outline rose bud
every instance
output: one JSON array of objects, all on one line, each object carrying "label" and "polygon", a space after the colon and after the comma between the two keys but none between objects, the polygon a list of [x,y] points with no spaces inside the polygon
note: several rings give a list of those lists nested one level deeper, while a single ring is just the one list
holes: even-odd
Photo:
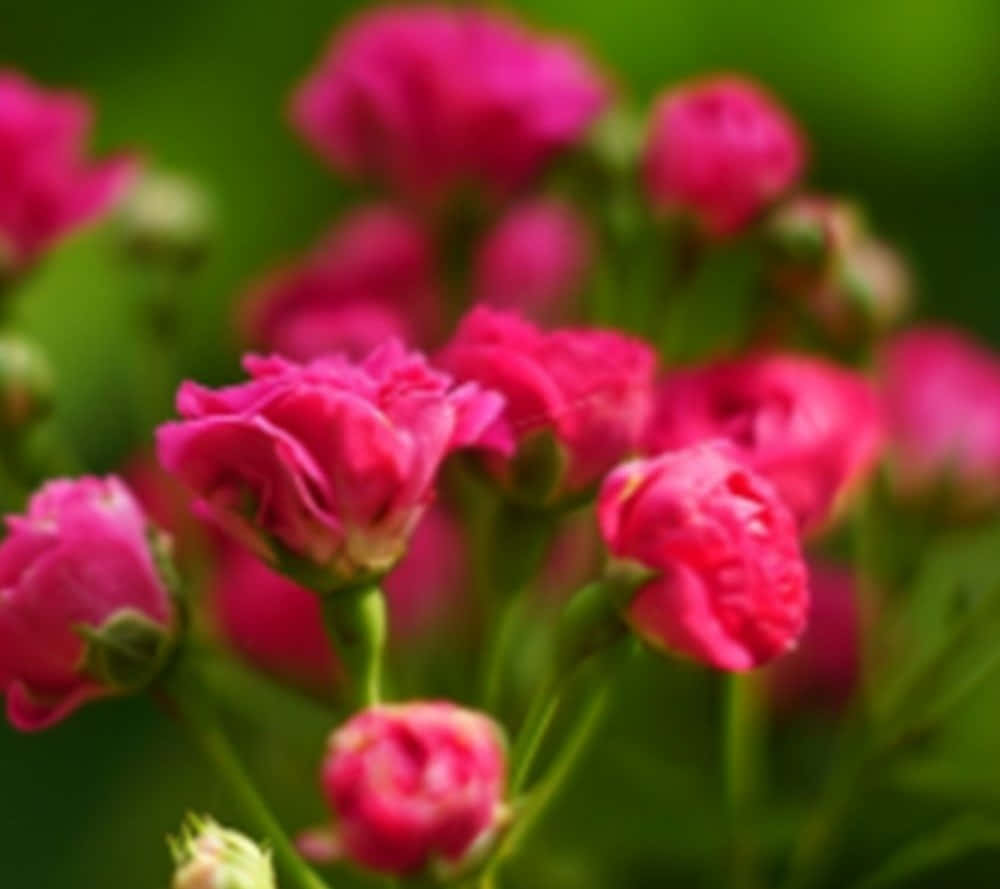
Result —
[{"label": "rose bud", "polygon": [[241,546],[231,543],[224,547],[217,567],[211,597],[215,621],[227,641],[239,654],[264,671],[309,690],[324,691],[338,674],[337,660],[324,627],[319,599],[312,592],[279,573]]},{"label": "rose bud", "polygon": [[167,586],[158,569],[163,554],[153,552],[147,521],[131,494],[117,478],[48,481],[31,499],[25,516],[7,516],[8,537],[0,544],[0,686],[5,691],[8,720],[19,730],[35,730],[54,724],[91,699],[134,691],[151,681],[163,666],[172,644],[174,611]]},{"label": "rose bud", "polygon": [[771,484],[740,461],[727,443],[715,441],[621,465],[606,478],[599,497],[598,515],[602,536],[613,558],[638,565],[653,575],[640,581],[623,604],[624,617],[641,639],[653,646],[724,670],[744,671],[768,662],[794,647],[805,625],[809,602],[807,578],[793,517]]},{"label": "rose bud", "polygon": [[847,569],[810,560],[808,565],[810,604],[808,624],[796,650],[774,664],[769,679],[769,690],[773,704],[782,709],[798,709],[822,707],[838,710],[844,707],[857,686],[860,666],[860,625],[854,575]]},{"label": "rose bud", "polygon": [[553,320],[571,314],[572,301],[579,293],[592,259],[592,240],[585,222],[568,204],[553,199],[539,199],[517,206],[501,219],[480,247],[476,262],[474,291],[479,301],[501,309],[514,309],[539,320]]},{"label": "rose bud", "polygon": [[891,341],[883,351],[881,362],[884,406],[887,421],[894,478],[900,495],[918,497],[940,492],[943,487],[950,487],[958,511],[986,508],[1000,500],[1000,358],[969,336],[943,327],[924,327],[905,332]]},{"label": "rose bud", "polygon": [[485,715],[442,701],[376,706],[355,715],[332,735],[321,773],[322,789],[336,819],[335,837],[344,854],[360,866],[385,873],[409,875],[428,869],[440,874],[454,874],[468,868],[486,853],[508,817],[503,798],[506,779],[506,748],[501,728]]},{"label": "rose bud", "polygon": [[547,334],[516,315],[478,306],[467,315],[441,357],[441,364],[460,379],[476,381],[503,394],[507,399],[501,422],[518,444],[514,459],[488,458],[491,472],[513,498],[537,506],[548,506],[586,494],[612,466],[634,450],[649,416],[656,359],[653,350],[641,341],[610,330],[562,329]]},{"label": "rose bud", "polygon": [[145,175],[123,203],[121,214],[122,235],[125,249],[142,261],[158,260],[181,268],[189,268],[198,264],[206,254],[213,235],[214,223],[214,210],[206,194],[195,182],[178,175],[158,173]]},{"label": "rose bud", "polygon": [[794,195],[779,205],[769,217],[763,234],[772,271],[781,283],[786,281],[789,287],[800,284],[813,284],[834,265],[847,248],[861,239],[865,232],[865,221],[858,207],[848,201],[817,194]]},{"label": "rose bud", "polygon": [[711,237],[722,237],[739,233],[764,209],[797,182],[806,163],[807,147],[795,122],[779,104],[758,85],[739,77],[719,76],[682,85],[662,94],[653,108],[643,160],[643,177],[649,202],[668,213],[692,217],[703,233]]},{"label": "rose bud", "polygon": [[415,197],[434,200],[470,181],[504,191],[527,184],[556,153],[577,141],[605,106],[609,91],[602,78],[580,54],[565,42],[544,39],[504,16],[470,8],[438,6],[386,6],[363,13],[336,35],[327,53],[293,98],[291,112],[293,122],[309,144],[337,171],[351,176],[381,180]]},{"label": "rose bud", "polygon": [[169,840],[175,863],[172,889],[277,889],[270,854],[240,833],[222,827],[212,819],[188,815],[179,838]]},{"label": "rose bud", "polygon": [[646,433],[645,452],[652,454],[685,446],[709,438],[726,438],[748,464],[773,483],[806,533],[821,530],[834,515],[848,495],[864,481],[880,455],[883,440],[881,416],[876,392],[862,376],[824,360],[789,354],[751,356],[669,374],[660,386],[655,414]]},{"label": "rose bud", "polygon": [[62,235],[107,211],[132,180],[137,166],[131,159],[116,159],[91,166],[83,155],[92,115],[88,101],[74,93],[46,91],[15,72],[0,70],[0,155],[3,174],[0,190],[0,254],[6,255],[8,274],[30,263]]},{"label": "rose bud", "polygon": [[255,287],[242,307],[241,325],[254,345],[302,362],[333,352],[342,352],[355,359],[361,358],[378,345],[393,338],[421,346],[435,340],[442,318],[441,296],[435,277],[433,246],[427,232],[405,212],[386,206],[374,206],[355,211],[337,224],[305,258],[276,271]]},{"label": "rose bud", "polygon": [[0,428],[5,436],[14,430],[23,429],[48,414],[52,405],[53,383],[53,373],[45,354],[36,346],[22,338],[10,335],[0,335]]},{"label": "rose bud", "polygon": [[199,498],[203,509],[227,531],[273,565],[314,589],[332,590],[378,579],[401,558],[414,527],[433,497],[433,485],[439,465],[449,453],[461,447],[494,445],[508,451],[511,443],[495,436],[502,399],[471,384],[455,388],[447,375],[432,370],[419,353],[406,353],[398,343],[389,343],[357,365],[338,355],[300,365],[278,357],[247,356],[243,361],[251,381],[213,391],[189,382],[180,388],[176,405],[184,420],[163,425],[157,433],[158,455],[165,468],[179,476]]}]

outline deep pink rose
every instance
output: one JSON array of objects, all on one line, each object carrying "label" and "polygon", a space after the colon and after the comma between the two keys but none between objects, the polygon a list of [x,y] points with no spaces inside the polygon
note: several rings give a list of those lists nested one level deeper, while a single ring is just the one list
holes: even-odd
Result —
[{"label": "deep pink rose", "polygon": [[961,499],[971,506],[1000,499],[1000,359],[981,344],[961,332],[940,327],[924,327],[905,332],[889,343],[882,354],[883,394],[893,460],[898,481],[905,491],[919,493],[945,481],[954,484]]},{"label": "deep pink rose", "polygon": [[845,568],[810,560],[809,565],[810,614],[807,627],[796,650],[775,664],[770,679],[770,690],[775,703],[782,708],[814,708],[818,706],[839,709],[845,705],[857,686],[860,663],[860,625],[854,576]]},{"label": "deep pink rose", "polygon": [[[610,330],[566,329],[546,333],[516,315],[478,306],[467,315],[441,357],[441,363],[459,379],[475,381],[500,392],[507,398],[502,422],[524,453],[525,446],[536,452],[540,436],[550,436],[559,449],[562,466],[548,491],[552,479],[539,479],[532,491],[546,502],[585,491],[636,447],[650,413],[656,356],[651,348],[641,341]],[[510,481],[511,462],[506,461],[494,467],[502,480]]]},{"label": "deep pink rose", "polygon": [[653,454],[712,438],[727,438],[753,469],[770,479],[792,510],[804,531],[818,530],[832,516],[842,499],[865,478],[880,454],[883,439],[881,418],[876,391],[858,374],[817,358],[786,354],[752,356],[669,374],[660,386],[655,414],[646,435],[646,451]]},{"label": "deep pink rose", "polygon": [[767,662],[793,648],[805,625],[809,602],[807,578],[793,517],[770,483],[744,465],[725,442],[706,442],[689,448],[623,464],[608,476],[599,495],[598,514],[603,537],[613,557],[636,562],[655,572],[654,578],[642,584],[626,607],[625,616],[635,632],[654,647],[687,656],[723,670],[743,671]]},{"label": "deep pink rose", "polygon": [[427,232],[406,213],[386,206],[375,206],[356,211],[337,224],[310,253],[300,261],[274,272],[254,289],[242,307],[244,327],[254,345],[302,362],[337,351],[357,360],[388,339],[399,339],[410,344],[425,345],[432,341],[440,327],[442,311],[440,294],[435,280],[434,253]]},{"label": "deep pink rose", "polygon": [[481,245],[476,261],[474,291],[477,300],[497,308],[518,310],[527,316],[541,320],[553,320],[570,314],[572,302],[579,294],[592,259],[591,235],[584,220],[569,204],[553,199],[538,199],[516,206],[503,217]]},{"label": "deep pink rose", "polygon": [[50,481],[31,498],[25,516],[7,516],[8,535],[0,545],[0,684],[5,694],[9,721],[20,730],[42,729],[60,720],[91,699],[113,694],[117,691],[89,673],[84,658],[87,646],[80,629],[100,630],[111,619],[129,612],[169,630],[173,613],[169,594],[155,567],[147,539],[147,521],[135,500],[118,478],[86,478]]},{"label": "deep pink rose", "polygon": [[578,139],[606,104],[609,89],[601,77],[581,55],[565,42],[544,39],[504,16],[471,8],[432,6],[385,6],[362,14],[334,37],[328,52],[292,99],[292,120],[306,139],[335,169],[354,176],[377,178],[418,197],[435,197],[470,180],[507,190],[529,181],[552,156]]},{"label": "deep pink rose", "polygon": [[332,586],[384,573],[403,555],[410,534],[433,496],[433,483],[442,460],[456,448],[483,444],[502,407],[502,398],[472,385],[453,387],[449,376],[432,370],[419,353],[406,353],[398,343],[389,343],[357,365],[338,355],[302,365],[277,357],[246,356],[243,363],[252,380],[215,391],[187,382],[179,389],[177,405],[183,420],[162,425],[157,434],[159,460],[195,491],[204,507],[231,533],[271,563],[287,569],[289,555],[312,563],[329,574]]},{"label": "deep pink rose", "polygon": [[91,166],[84,157],[84,149],[92,115],[88,100],[73,93],[45,91],[15,72],[0,70],[0,268],[9,263],[16,268],[30,262],[62,235],[105,211],[123,192],[135,174],[135,163],[128,159],[116,159]]},{"label": "deep pink rose", "polygon": [[721,76],[686,84],[666,92],[653,107],[643,162],[645,186],[650,202],[668,211],[690,214],[710,236],[726,236],[740,231],[761,211],[797,181],[805,165],[807,149],[796,124],[781,106],[756,84],[738,77]]},{"label": "deep pink rose", "polygon": [[212,597],[213,612],[219,628],[233,648],[261,669],[310,689],[322,690],[328,688],[337,671],[337,661],[325,630],[319,600],[316,595],[275,571],[243,547],[231,543],[223,551],[216,569],[217,575]]},{"label": "deep pink rose", "polygon": [[487,716],[444,702],[416,702],[399,705],[372,707],[355,716],[333,734],[322,769],[321,785],[336,819],[335,832],[348,857],[367,868],[393,874],[412,874],[428,866],[460,867],[464,860],[486,845],[504,820],[505,744],[501,729]]}]

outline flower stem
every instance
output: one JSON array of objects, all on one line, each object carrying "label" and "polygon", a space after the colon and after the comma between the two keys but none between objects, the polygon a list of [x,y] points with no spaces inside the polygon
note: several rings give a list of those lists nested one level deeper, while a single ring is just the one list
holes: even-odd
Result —
[{"label": "flower stem", "polygon": [[234,800],[259,833],[267,840],[273,852],[276,864],[288,889],[329,889],[326,885],[301,858],[277,819],[263,800],[239,761],[237,754],[222,729],[215,711],[203,699],[202,684],[197,665],[189,652],[182,652],[161,685],[171,707],[181,718],[189,733],[219,777],[227,784]]},{"label": "flower stem", "polygon": [[745,889],[756,886],[753,843],[748,829],[753,822],[752,809],[760,767],[759,736],[756,703],[750,677],[744,674],[731,674],[725,677],[724,716],[722,720],[724,783],[730,835],[729,844],[729,885],[734,889]]},{"label": "flower stem", "polygon": [[361,708],[376,704],[381,700],[384,653],[387,634],[387,614],[384,596],[378,584],[369,583],[320,595],[326,628],[347,671],[351,687],[350,702],[353,706]]}]

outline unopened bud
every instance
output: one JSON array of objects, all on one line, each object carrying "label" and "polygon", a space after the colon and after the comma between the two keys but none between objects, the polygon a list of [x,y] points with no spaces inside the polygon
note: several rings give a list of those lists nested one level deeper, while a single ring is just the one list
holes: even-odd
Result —
[{"label": "unopened bud", "polygon": [[212,819],[188,815],[180,836],[169,841],[176,865],[172,889],[277,889],[269,853],[240,833],[222,827]]},{"label": "unopened bud", "polygon": [[850,202],[818,195],[801,195],[784,202],[771,215],[764,229],[764,236],[771,264],[779,275],[817,271],[832,262],[837,255],[856,240],[864,228],[864,218],[858,207]]},{"label": "unopened bud", "polygon": [[0,429],[6,430],[19,429],[43,417],[52,408],[53,373],[45,355],[38,347],[21,338],[13,336],[0,336]]},{"label": "unopened bud", "polygon": [[891,326],[903,317],[910,305],[912,288],[909,271],[904,261],[896,251],[881,241],[867,239],[853,246],[846,254],[842,274],[845,291],[872,327],[881,330]]},{"label": "unopened bud", "polygon": [[199,263],[207,252],[212,236],[214,213],[207,194],[192,180],[177,175],[160,173],[148,175],[136,186],[123,207],[121,215],[125,247],[130,253],[143,260],[166,262],[178,267],[190,268]]}]

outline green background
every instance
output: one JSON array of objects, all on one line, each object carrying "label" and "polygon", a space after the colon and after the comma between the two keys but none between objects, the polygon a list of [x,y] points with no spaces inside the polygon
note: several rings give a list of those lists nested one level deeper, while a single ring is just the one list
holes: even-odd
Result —
[{"label": "green background", "polygon": [[[812,3],[686,0],[534,0],[513,5],[536,23],[576,33],[640,103],[677,78],[721,68],[749,72],[776,89],[813,138],[812,183],[863,199],[880,231],[904,248],[919,276],[921,314],[956,321],[1000,343],[997,281],[1000,276],[1000,51],[1000,3],[983,0]],[[233,376],[235,353],[227,335],[233,298],[256,271],[309,242],[335,214],[347,192],[300,146],[283,120],[284,101],[350,5],[310,0],[178,0],[150,5],[116,0],[1,2],[0,60],[52,85],[76,86],[92,95],[98,108],[96,142],[100,149],[136,148],[157,165],[195,176],[215,195],[220,221],[215,253],[185,303],[181,363],[186,373],[207,381]],[[163,887],[169,870],[162,839],[189,806],[230,814],[222,787],[187,765],[181,737],[145,700],[91,708],[47,734],[23,738],[0,726],[0,885],[41,889],[90,886]],[[615,725],[590,768],[597,796],[568,802],[553,820],[538,872],[525,884],[551,887],[708,885],[698,863],[718,826],[712,743],[715,706],[701,678],[639,666],[621,711],[642,702],[643,724]],[[144,370],[139,347],[126,337],[129,295],[124,277],[108,272],[112,233],[99,227],[64,245],[32,283],[21,304],[21,322],[49,347],[61,379],[58,414],[92,469],[111,469],[134,443],[133,386]],[[969,707],[943,762],[980,806],[1000,809],[993,686]],[[916,792],[902,801],[896,791],[871,801],[845,868],[861,870],[891,838],[930,824]],[[317,799],[303,799],[294,779],[313,770],[318,747],[293,755],[261,746],[257,764],[292,825],[320,816]],[[996,571],[995,539],[986,537],[977,559],[962,558],[971,571]],[[808,757],[791,753],[785,766],[809,784]],[[955,785],[931,769],[918,780]],[[997,862],[971,857],[968,874]],[[661,756],[652,756],[648,737],[663,738]],[[964,797],[946,801],[959,812],[968,805]],[[675,711],[695,724],[677,726]]]}]

